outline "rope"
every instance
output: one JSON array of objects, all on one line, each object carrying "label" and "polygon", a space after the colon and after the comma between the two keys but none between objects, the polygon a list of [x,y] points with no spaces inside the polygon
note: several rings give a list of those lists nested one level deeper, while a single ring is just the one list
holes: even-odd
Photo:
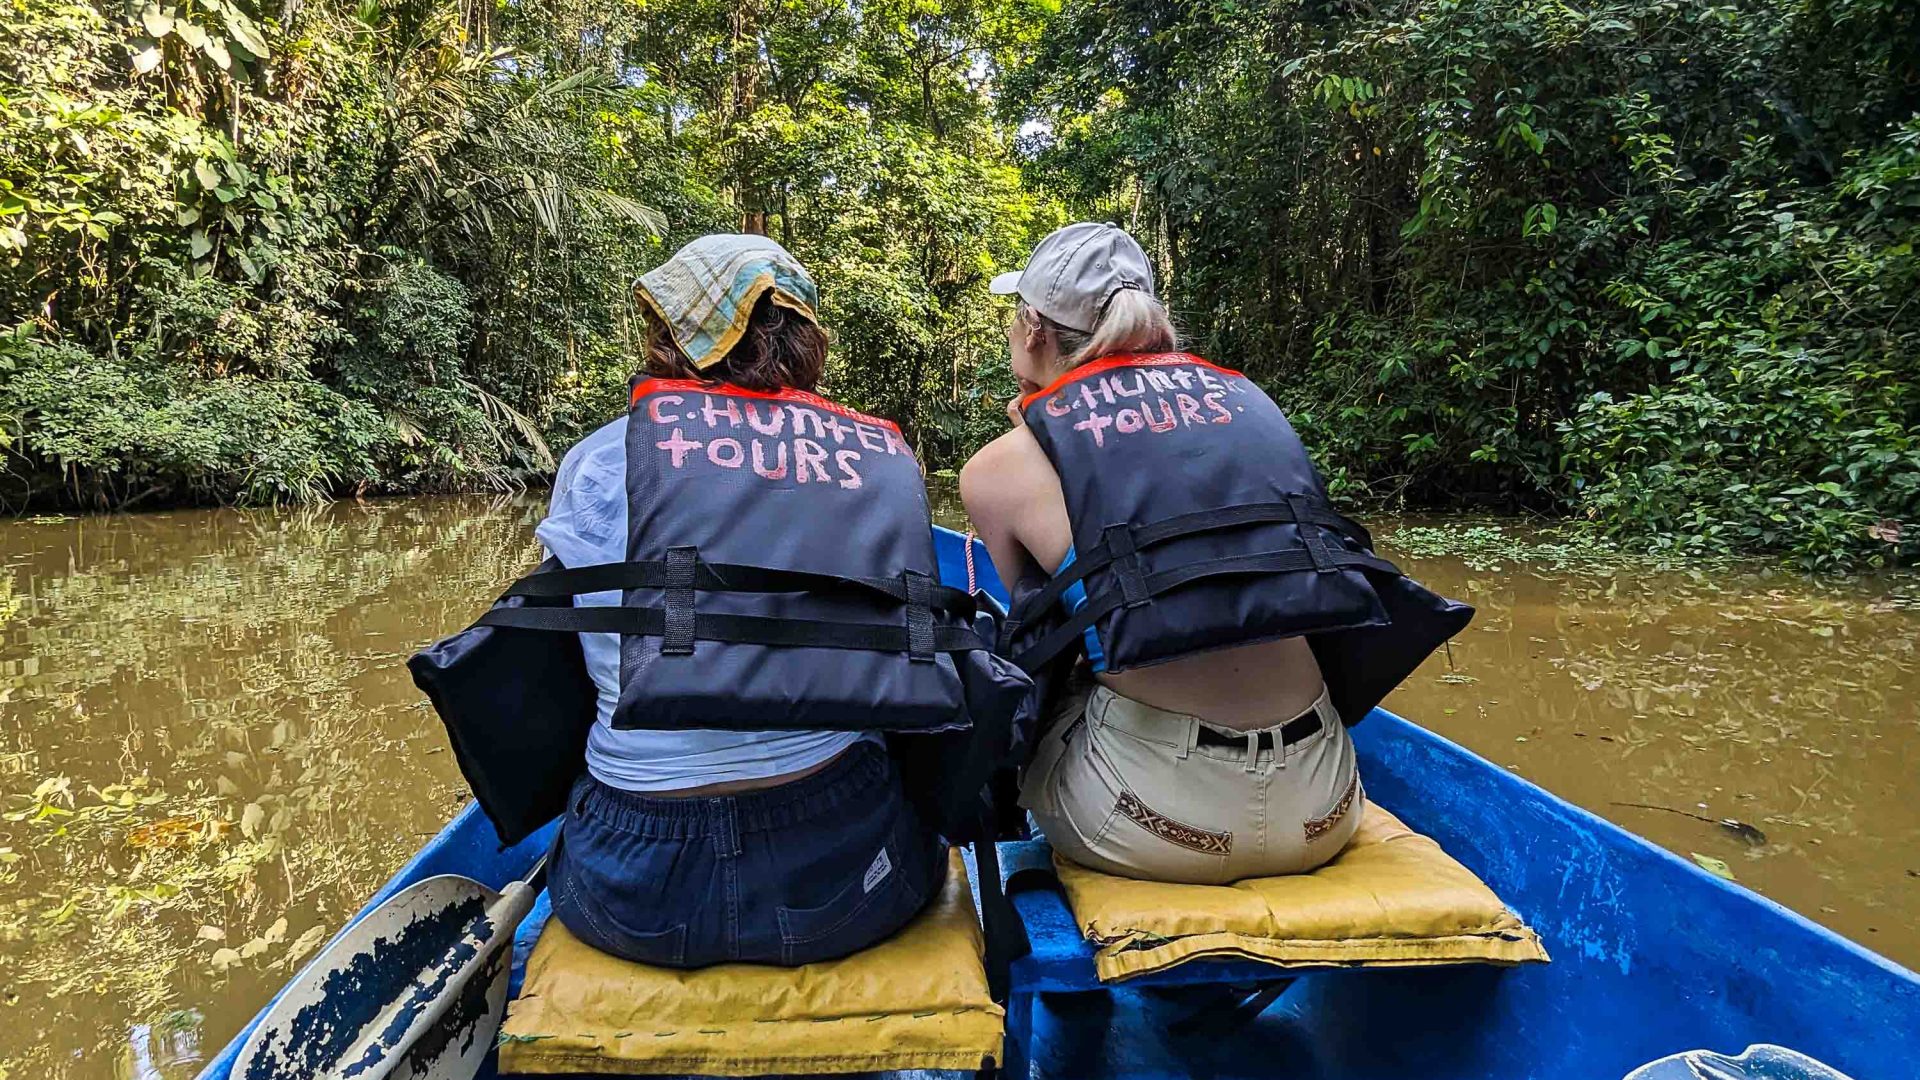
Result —
[{"label": "rope", "polygon": [[970,528],[965,535],[965,563],[967,575],[967,592],[972,594],[978,591],[974,549],[976,537],[974,532]]}]

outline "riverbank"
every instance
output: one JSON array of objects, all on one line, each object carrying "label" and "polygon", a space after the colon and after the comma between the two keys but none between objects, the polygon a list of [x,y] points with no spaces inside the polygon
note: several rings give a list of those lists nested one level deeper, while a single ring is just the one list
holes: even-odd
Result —
[{"label": "riverbank", "polygon": [[[190,1078],[202,1048],[216,1047],[466,796],[442,733],[400,666],[412,649],[469,621],[503,582],[534,562],[538,495],[349,501],[290,511],[206,510],[0,522],[0,896],[0,955],[12,1021],[0,1035],[0,1073],[63,1080]],[[1522,545],[1559,542],[1512,521],[1446,518],[1370,519],[1383,551],[1424,581],[1479,608],[1474,624],[1394,695],[1388,707],[1679,853],[1719,861],[1741,882],[1909,966],[1920,965],[1920,816],[1905,792],[1920,733],[1920,617],[1913,578],[1814,580],[1769,564],[1669,572],[1514,561]],[[1712,820],[1739,820],[1765,835],[1755,844]],[[949,492],[937,512],[958,523]]]}]

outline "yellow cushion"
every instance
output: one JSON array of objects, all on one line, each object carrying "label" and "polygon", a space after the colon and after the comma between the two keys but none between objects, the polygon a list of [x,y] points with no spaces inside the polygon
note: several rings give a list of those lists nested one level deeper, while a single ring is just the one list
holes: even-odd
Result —
[{"label": "yellow cushion", "polygon": [[981,957],[983,944],[963,863],[954,853],[944,890],[914,921],[887,941],[845,959],[791,968],[734,963],[689,972],[646,966],[615,958],[578,941],[557,919],[550,919],[527,961],[525,983],[502,1028],[499,1061],[502,1073],[685,1074],[743,1076],[801,1072],[838,1073],[917,1069],[973,1070],[1000,1057],[1005,1011],[991,1000]]},{"label": "yellow cushion", "polygon": [[1433,840],[1413,832],[1388,812],[1369,802],[1355,836],[1336,859],[1306,874],[1244,880],[1227,886],[1186,885],[1141,881],[1095,872],[1055,855],[1056,869],[1071,908],[1087,939],[1099,946],[1095,969],[1104,982],[1166,969],[1200,957],[1253,959],[1287,967],[1427,965],[1473,961],[1507,964],[1548,959],[1539,939],[1475,875],[1443,852]]}]

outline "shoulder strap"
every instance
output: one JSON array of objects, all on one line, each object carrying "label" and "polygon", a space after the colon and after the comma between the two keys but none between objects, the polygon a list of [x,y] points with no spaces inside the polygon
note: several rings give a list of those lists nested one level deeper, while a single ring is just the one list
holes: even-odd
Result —
[{"label": "shoulder strap", "polygon": [[[865,591],[905,603],[909,601],[909,588],[902,578],[856,577],[738,564],[696,562],[691,587],[698,591],[828,593],[846,591]],[[537,571],[516,581],[501,596],[554,597],[643,588],[667,588],[670,569],[666,560],[640,560]],[[972,617],[975,602],[967,592],[929,582],[926,602],[931,609]]]}]

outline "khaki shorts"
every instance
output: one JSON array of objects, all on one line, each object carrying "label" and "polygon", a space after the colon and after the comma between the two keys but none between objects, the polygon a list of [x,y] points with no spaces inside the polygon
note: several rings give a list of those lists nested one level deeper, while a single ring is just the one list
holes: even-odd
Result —
[{"label": "khaki shorts", "polygon": [[[1315,869],[1338,854],[1358,827],[1364,800],[1351,739],[1324,691],[1312,710],[1321,718],[1320,730],[1284,747],[1279,726],[1240,732],[1149,706],[1097,685],[1088,695],[1071,697],[1055,718],[1023,780],[1021,799],[1057,852],[1091,869],[1134,878],[1200,884],[1223,884],[1245,878],[1300,873]],[[1232,741],[1201,740],[1203,728]]]}]

